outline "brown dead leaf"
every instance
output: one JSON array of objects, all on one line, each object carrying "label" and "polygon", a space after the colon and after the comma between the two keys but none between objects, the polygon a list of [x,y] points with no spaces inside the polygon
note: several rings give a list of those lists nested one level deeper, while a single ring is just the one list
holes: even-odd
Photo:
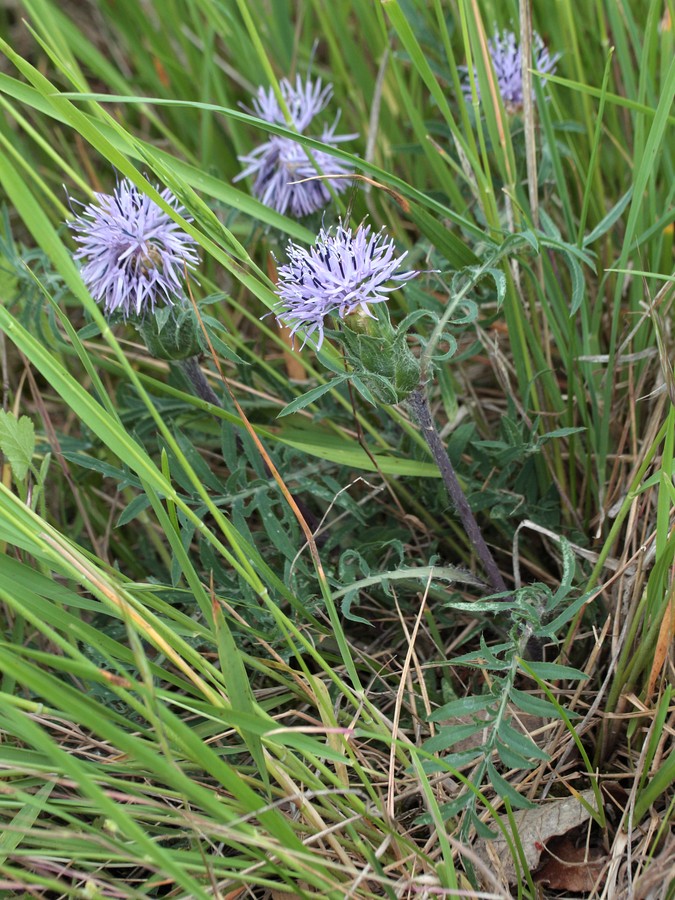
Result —
[{"label": "brown dead leaf", "polygon": [[[580,798],[595,809],[595,794],[589,789],[571,797],[545,802],[537,807],[516,812],[513,816],[519,840],[522,846],[526,863],[530,872],[534,872],[538,867],[547,842],[554,836],[563,835],[588,821],[590,814],[582,804]],[[507,843],[501,835],[493,840],[478,839],[473,849],[485,864],[506,883],[513,884],[517,881],[516,871]],[[507,833],[511,835],[511,826],[507,816],[501,816],[500,820]]]},{"label": "brown dead leaf", "polygon": [[607,864],[607,856],[597,847],[576,846],[569,834],[559,838],[552,838],[546,846],[545,852],[548,857],[533,877],[535,882],[544,884],[553,889],[574,892],[590,892],[599,884],[603,871]]}]

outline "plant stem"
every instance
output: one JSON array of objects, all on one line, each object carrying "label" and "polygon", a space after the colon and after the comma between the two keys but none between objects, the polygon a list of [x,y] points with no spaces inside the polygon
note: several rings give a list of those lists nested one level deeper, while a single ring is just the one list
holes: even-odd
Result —
[{"label": "plant stem", "polygon": [[433,421],[425,389],[419,386],[407,399],[408,406],[424,437],[442,476],[446,489],[470,540],[487,574],[490,585],[496,593],[507,593],[507,588],[494,558],[483,538],[482,534],[458,480],[444,445]]},{"label": "plant stem", "polygon": [[191,356],[180,361],[184,373],[193,386],[196,394],[202,399],[219,407],[222,408],[223,404],[211,387],[206,378],[202,370],[197,356]]}]

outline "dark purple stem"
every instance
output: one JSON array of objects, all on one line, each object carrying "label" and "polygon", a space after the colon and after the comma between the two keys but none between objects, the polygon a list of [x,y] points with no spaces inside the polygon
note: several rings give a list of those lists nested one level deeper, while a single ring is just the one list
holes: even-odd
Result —
[{"label": "dark purple stem", "polygon": [[414,418],[419,426],[442,476],[446,489],[470,540],[487,574],[490,585],[496,593],[506,593],[507,588],[494,558],[483,538],[480,529],[458,480],[444,445],[433,421],[427,397],[423,388],[418,388],[407,397],[407,403]]},{"label": "dark purple stem", "polygon": [[191,356],[180,361],[181,366],[186,376],[193,386],[196,394],[202,399],[221,408],[223,407],[223,403],[214,392],[207,380],[202,370],[197,356]]}]

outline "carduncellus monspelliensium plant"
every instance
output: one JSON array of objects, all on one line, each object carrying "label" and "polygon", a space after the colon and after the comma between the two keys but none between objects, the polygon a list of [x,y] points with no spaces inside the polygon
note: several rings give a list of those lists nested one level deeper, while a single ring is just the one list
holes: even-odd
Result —
[{"label": "carduncellus monspelliensium plant", "polygon": [[[516,36],[512,31],[505,30],[501,32],[496,31],[487,44],[490,58],[503,104],[508,113],[514,113],[523,108],[523,90],[522,51]],[[533,55],[532,66],[543,75],[554,74],[559,55],[551,55],[539,34],[535,33],[533,37]],[[472,99],[472,87],[467,68],[461,67],[467,76],[463,82],[462,89],[467,100]],[[480,100],[481,93],[476,71],[474,70],[474,82],[477,96]]]},{"label": "carduncellus monspelliensium plant", "polygon": [[[255,197],[281,214],[287,214],[296,218],[304,217],[323,209],[330,202],[331,194],[326,182],[327,177],[335,194],[344,191],[349,181],[343,177],[352,173],[352,167],[324,151],[315,149],[310,152],[298,141],[286,136],[271,134],[267,140],[250,153],[239,158],[245,167],[235,180],[253,177],[252,191]],[[323,125],[319,133],[312,135],[308,130],[330,101],[333,91],[332,85],[323,85],[320,79],[302,78],[298,76],[294,85],[286,78],[278,85],[290,120],[288,121],[273,89],[260,87],[252,102],[254,113],[261,119],[272,124],[282,125],[304,135],[312,136],[329,146],[353,139],[355,134],[335,135],[340,115],[339,111],[331,125]]]},{"label": "carduncellus monspelliensium plant", "polygon": [[321,229],[314,245],[307,250],[292,241],[287,246],[288,263],[279,267],[277,319],[290,328],[292,336],[303,331],[303,345],[313,338],[319,351],[327,335],[342,347],[354,384],[371,403],[394,404],[405,401],[438,466],[451,499],[485,569],[490,587],[499,594],[506,591],[505,584],[466,499],[431,415],[419,363],[408,344],[407,327],[414,317],[406,317],[397,329],[392,325],[386,303],[390,294],[421,273],[403,267],[406,254],[397,252],[394,240],[381,231],[375,233],[364,223],[354,230],[341,223],[332,229]]},{"label": "carduncellus monspelliensium plant", "polygon": [[[217,404],[221,403],[208,384],[198,364],[198,356],[203,350],[201,329],[191,303],[186,299],[185,280],[200,262],[195,240],[179,227],[168,213],[127,179],[121,179],[111,194],[96,193],[94,201],[83,206],[82,212],[67,223],[79,245],[74,257],[82,261],[81,275],[93,298],[101,305],[110,322],[124,321],[136,327],[152,355],[158,358],[180,361],[183,369],[201,398]],[[168,187],[160,192],[161,198],[187,221],[192,221]]]}]

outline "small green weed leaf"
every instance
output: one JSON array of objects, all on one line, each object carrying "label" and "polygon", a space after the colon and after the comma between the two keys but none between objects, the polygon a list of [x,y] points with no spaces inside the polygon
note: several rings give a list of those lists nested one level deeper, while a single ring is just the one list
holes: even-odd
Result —
[{"label": "small green weed leaf", "polygon": [[495,284],[497,292],[497,307],[500,308],[506,295],[507,287],[507,280],[504,272],[500,269],[493,267],[487,268],[485,274],[491,276]]},{"label": "small green weed leaf", "polygon": [[508,769],[520,770],[524,769],[529,770],[536,768],[537,764],[533,762],[528,758],[519,753],[498,738],[495,740],[495,746],[500,759]]},{"label": "small green weed leaf", "polygon": [[535,233],[528,229],[526,229],[517,235],[520,238],[530,246],[535,253],[539,253],[539,242]]},{"label": "small green weed leaf", "polygon": [[[561,711],[554,704],[549,701],[525,692],[512,688],[509,695],[509,699],[522,711],[531,715],[539,716],[549,718],[562,719]],[[567,713],[568,718],[579,718],[579,714],[568,710]]]},{"label": "small green weed leaf", "polygon": [[9,462],[16,480],[21,482],[25,480],[35,449],[35,436],[33,422],[26,416],[22,416],[18,419],[14,414],[0,410],[0,448]]},{"label": "small green weed leaf", "polygon": [[63,453],[64,458],[78,466],[100,473],[106,478],[110,478],[117,482],[117,487],[120,491],[128,487],[141,488],[141,481],[129,471],[112,465],[87,454],[83,452],[64,450]]},{"label": "small green weed leaf", "polygon": [[575,315],[581,306],[585,295],[585,281],[582,269],[577,259],[570,252],[562,251],[566,259],[571,278],[572,290],[570,309],[570,316]]},{"label": "small green weed leaf", "polygon": [[449,754],[443,757],[443,767],[438,769],[438,771],[446,771],[452,767],[460,769],[474,762],[483,756],[484,752],[480,745],[475,747]]},{"label": "small green weed leaf", "polygon": [[267,535],[281,554],[288,560],[293,560],[297,554],[298,548],[289,537],[289,524],[280,520],[284,510],[275,510],[269,496],[262,491],[257,497],[257,504]]},{"label": "small green weed leaf", "polygon": [[329,382],[319,385],[296,398],[284,407],[278,414],[278,419],[296,412],[304,408],[315,401],[326,393],[334,389],[338,385],[349,379],[350,375],[344,373],[332,379]]},{"label": "small green weed leaf", "polygon": [[552,621],[543,626],[537,630],[537,636],[546,636],[557,640],[557,636],[565,624],[570,621],[589,600],[593,595],[592,591],[581,596],[564,608],[562,612]]},{"label": "small green weed leaf", "polygon": [[485,722],[476,722],[465,725],[454,725],[441,729],[438,734],[428,740],[424,744],[424,750],[430,753],[441,752],[468,738],[476,732],[485,728]]},{"label": "small green weed leaf", "polygon": [[540,217],[541,227],[543,234],[556,241],[561,242],[562,240],[562,236],[559,228],[555,221],[548,214],[544,209],[540,209]]},{"label": "small green weed leaf", "polygon": [[597,240],[609,231],[622,215],[631,199],[633,191],[632,186],[589,234],[584,238],[583,243],[584,249],[590,246]]},{"label": "small green weed leaf", "polygon": [[487,766],[488,777],[492,785],[502,799],[508,799],[512,806],[519,808],[533,808],[535,804],[532,803],[526,798],[517,792],[509,782],[499,774],[491,761],[488,761]]},{"label": "small green weed leaf", "polygon": [[588,430],[584,427],[567,427],[565,428],[555,429],[541,436],[537,439],[537,443],[541,444],[552,439],[567,437],[573,434],[580,433]]},{"label": "small green weed leaf", "polygon": [[[441,815],[445,821],[456,816],[466,808],[472,800],[473,796],[469,791],[461,794],[455,799],[449,803],[440,806]],[[422,815],[419,821],[423,823],[427,817]]]},{"label": "small green weed leaf", "polygon": [[486,823],[485,823],[471,810],[469,813],[470,820],[472,825],[475,829],[477,837],[486,840],[491,840],[495,838],[497,833],[489,828]]},{"label": "small green weed leaf", "polygon": [[448,601],[443,605],[449,608],[462,611],[473,612],[479,611],[484,614],[491,613],[499,614],[504,612],[505,607],[503,601],[497,600],[493,601],[478,601],[473,603],[466,601]]},{"label": "small green weed leaf", "polygon": [[484,710],[496,702],[495,698],[488,693],[487,695],[471,696],[451,701],[432,713],[429,717],[429,721],[440,721],[464,715],[469,715]]},{"label": "small green weed leaf", "polygon": [[530,736],[516,729],[508,721],[504,720],[499,724],[498,733],[504,743],[512,750],[526,757],[530,757],[542,760],[546,760],[549,758],[548,754],[539,748]]},{"label": "small green weed leaf", "polygon": [[91,322],[78,330],[77,334],[80,340],[83,341],[98,336],[101,332],[101,328],[98,322]]},{"label": "small green weed leaf", "polygon": [[[469,665],[481,667],[486,666],[495,671],[503,671],[510,667],[510,662],[499,659],[496,654],[511,650],[512,646],[511,642],[504,642],[488,648],[482,634],[480,637],[480,649],[452,658],[452,665]],[[453,609],[456,605],[457,604],[453,604]]]},{"label": "small green weed leaf", "polygon": [[563,679],[572,680],[585,680],[589,677],[584,673],[574,668],[554,663],[538,662],[528,662],[528,668],[537,676],[543,680],[559,680]]},{"label": "small green weed leaf", "polygon": [[565,538],[561,538],[560,544],[563,566],[563,575],[558,589],[551,599],[547,606],[549,610],[553,609],[566,598],[570,591],[576,569],[576,559],[573,551],[569,543]]},{"label": "small green weed leaf", "polygon": [[131,521],[150,505],[149,499],[144,493],[135,497],[125,508],[118,519],[117,526],[119,527],[124,525]]},{"label": "small green weed leaf", "polygon": [[[209,328],[209,337],[217,353],[221,356],[239,365],[247,366],[250,364],[241,357],[223,340],[219,336],[219,334],[227,334],[223,324],[213,317],[201,314],[203,323]],[[203,302],[199,305],[203,305],[204,301]]]},{"label": "small green weed leaf", "polygon": [[373,624],[368,620],[351,612],[351,606],[358,599],[359,593],[358,589],[346,591],[341,604],[341,611],[345,618],[350,621],[367,625]]}]

